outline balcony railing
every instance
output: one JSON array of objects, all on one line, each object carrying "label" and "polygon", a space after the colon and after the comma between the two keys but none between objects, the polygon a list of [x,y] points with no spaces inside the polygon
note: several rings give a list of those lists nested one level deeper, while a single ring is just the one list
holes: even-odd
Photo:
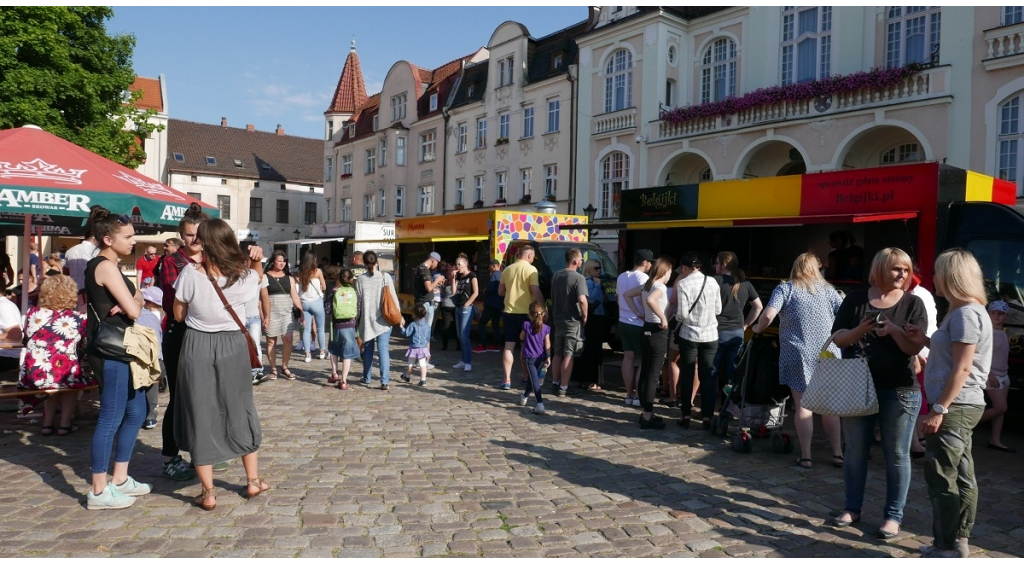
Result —
[{"label": "balcony railing", "polygon": [[987,71],[1024,64],[1024,22],[985,31],[985,38],[987,45],[987,58],[983,62]]},{"label": "balcony railing", "polygon": [[866,87],[854,91],[837,94],[827,99],[817,100],[787,101],[759,106],[728,115],[696,118],[682,122],[672,123],[662,120],[651,123],[652,141],[672,139],[747,128],[765,124],[791,120],[825,118],[835,114],[858,110],[904,103],[949,95],[949,67],[933,67],[919,72],[885,88]]},{"label": "balcony railing", "polygon": [[593,118],[591,131],[593,135],[628,129],[636,127],[636,119],[637,109],[634,107],[599,115]]}]

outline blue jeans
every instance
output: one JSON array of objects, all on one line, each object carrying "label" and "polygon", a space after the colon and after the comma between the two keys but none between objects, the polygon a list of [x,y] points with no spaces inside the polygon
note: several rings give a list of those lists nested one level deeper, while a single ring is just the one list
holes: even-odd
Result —
[{"label": "blue jeans", "polygon": [[719,330],[718,348],[713,362],[712,371],[713,377],[719,385],[726,383],[735,383],[733,380],[735,373],[735,361],[743,344],[744,336],[744,332],[742,328],[734,329]]},{"label": "blue jeans", "polygon": [[881,440],[886,478],[886,498],[883,514],[884,519],[901,523],[911,478],[910,446],[921,401],[921,394],[918,389],[878,390],[879,413],[871,416],[842,418],[842,429],[846,440],[844,455],[845,511],[861,514],[866,483],[869,453],[874,440],[874,430],[876,421],[881,431]]},{"label": "blue jeans", "polygon": [[437,308],[439,304],[432,301],[421,304],[425,307],[427,324],[430,329],[431,338],[433,335],[433,325],[435,317],[435,313]]},{"label": "blue jeans", "polygon": [[113,447],[115,463],[130,461],[139,431],[148,411],[148,403],[145,390],[135,390],[132,386],[129,364],[118,360],[104,359],[103,364],[103,384],[100,396],[100,409],[91,447],[91,465],[93,474],[99,474],[108,472],[110,455]]},{"label": "blue jeans", "polygon": [[461,350],[462,362],[466,364],[471,364],[472,360],[472,347],[471,343],[472,323],[475,312],[473,306],[467,307],[456,307],[455,311],[456,325],[456,332],[459,338],[461,345]]},{"label": "blue jeans", "polygon": [[312,328],[311,319],[316,318],[318,348],[321,352],[326,350],[326,339],[325,316],[323,300],[301,301],[305,321],[302,339],[304,349],[308,355],[311,350],[311,332]]},{"label": "blue jeans", "polygon": [[260,316],[256,316],[248,317],[245,320],[245,325],[250,336],[252,338],[255,345],[256,351],[261,360],[261,369],[252,369],[255,371],[262,371],[262,351],[261,346],[262,328],[262,324]]},{"label": "blue jeans", "polygon": [[525,393],[528,397],[532,390],[535,395],[537,403],[543,403],[542,393],[543,381],[541,374],[543,366],[547,359],[545,356],[533,358],[523,357],[523,361],[526,365],[530,377],[525,383]]},{"label": "blue jeans", "polygon": [[374,338],[364,341],[362,356],[363,370],[363,381],[369,384],[372,374],[372,364],[375,345],[376,346],[378,355],[380,371],[381,384],[388,384],[390,379],[389,371],[390,369],[390,356],[389,345],[392,329],[391,328]]}]

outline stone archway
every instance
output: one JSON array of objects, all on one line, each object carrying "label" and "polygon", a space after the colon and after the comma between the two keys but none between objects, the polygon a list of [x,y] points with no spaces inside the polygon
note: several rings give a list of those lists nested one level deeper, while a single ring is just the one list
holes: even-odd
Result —
[{"label": "stone archway", "polygon": [[840,153],[840,169],[855,169],[870,168],[887,165],[926,161],[933,156],[926,154],[928,147],[915,134],[902,127],[894,125],[879,125],[865,130],[851,139]]},{"label": "stone archway", "polygon": [[802,151],[789,142],[775,139],[768,141],[753,149],[747,159],[746,165],[742,168],[742,178],[758,178],[801,174],[807,171]]},{"label": "stone archway", "polygon": [[685,152],[674,156],[664,167],[663,171],[656,181],[659,185],[671,185],[694,184],[704,181],[714,180],[712,171],[709,162],[701,155],[691,152]]}]

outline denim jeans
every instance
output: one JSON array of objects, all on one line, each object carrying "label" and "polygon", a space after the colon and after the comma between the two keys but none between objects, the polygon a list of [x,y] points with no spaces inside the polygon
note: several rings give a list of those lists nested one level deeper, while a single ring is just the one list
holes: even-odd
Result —
[{"label": "denim jeans", "polygon": [[324,305],[322,300],[301,301],[305,321],[302,339],[304,349],[309,355],[311,350],[311,334],[312,328],[311,319],[316,319],[318,348],[321,352],[326,350],[326,335],[328,330],[325,326],[325,316]]},{"label": "denim jeans", "polygon": [[103,385],[100,395],[100,405],[99,414],[91,446],[91,465],[93,474],[99,474],[108,472],[111,450],[114,449],[114,463],[130,461],[139,431],[148,411],[148,404],[145,391],[133,389],[129,364],[118,360],[105,359],[103,363]]},{"label": "denim jeans", "polygon": [[679,338],[680,362],[681,371],[679,384],[680,388],[679,399],[683,418],[690,417],[691,411],[689,400],[693,391],[693,376],[695,365],[700,383],[701,401],[701,418],[709,418],[713,417],[718,392],[712,367],[718,346],[718,341],[700,342],[694,342]]},{"label": "denim jeans", "polygon": [[431,338],[433,335],[433,327],[436,311],[439,304],[432,301],[422,304],[426,310],[426,314],[427,326],[429,327]]},{"label": "denim jeans", "polygon": [[543,356],[532,358],[523,357],[522,359],[526,366],[530,377],[525,382],[525,393],[528,397],[532,391],[535,395],[537,403],[543,403],[542,393],[542,389],[544,381],[540,373],[547,358]]},{"label": "denim jeans", "polygon": [[661,329],[659,325],[649,322],[644,324],[641,342],[642,350],[642,358],[639,378],[637,384],[637,390],[642,409],[646,412],[653,412],[657,386],[667,354],[670,335],[668,328]]},{"label": "denim jeans", "polygon": [[467,307],[455,307],[456,332],[459,338],[461,345],[461,356],[462,362],[468,365],[472,363],[472,347],[471,343],[472,323],[475,312],[473,306]]},{"label": "denim jeans", "polygon": [[364,382],[369,383],[372,376],[372,371],[374,349],[376,345],[378,355],[380,372],[381,384],[388,384],[390,380],[389,369],[390,371],[390,356],[389,345],[392,329],[389,329],[384,332],[373,339],[369,339],[364,342],[362,355],[363,369],[363,378]]},{"label": "denim jeans", "polygon": [[262,368],[262,350],[261,345],[262,329],[261,318],[258,316],[247,317],[245,320],[245,325],[255,345],[257,354],[261,360],[261,370]]},{"label": "denim jeans", "polygon": [[882,518],[901,523],[911,478],[910,446],[921,401],[921,391],[904,388],[895,390],[877,390],[879,412],[875,415],[860,417],[845,417],[841,419],[843,434],[845,438],[844,464],[845,510],[861,515],[867,475],[869,453],[874,440],[874,429],[877,422],[881,432],[881,444],[886,477],[886,498]]},{"label": "denim jeans", "polygon": [[735,361],[743,344],[744,336],[744,332],[742,328],[737,329],[719,329],[719,333],[718,348],[714,360],[712,368],[712,373],[717,383],[721,383],[725,382],[735,384],[734,380],[735,370]]},{"label": "denim jeans", "polygon": [[978,498],[978,485],[975,477],[972,453],[972,440],[973,430],[979,422],[984,410],[983,406],[960,404],[951,404],[936,434],[926,435],[926,455],[924,463],[924,474],[933,508],[933,530],[934,546],[943,550],[954,550],[957,537],[969,538],[975,521]]}]

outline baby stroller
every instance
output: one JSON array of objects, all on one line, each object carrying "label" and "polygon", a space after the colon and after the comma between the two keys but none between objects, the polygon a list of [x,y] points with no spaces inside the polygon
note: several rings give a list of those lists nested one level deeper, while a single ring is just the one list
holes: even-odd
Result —
[{"label": "baby stroller", "polygon": [[745,343],[736,361],[736,373],[741,379],[738,385],[728,385],[725,389],[726,399],[719,414],[712,419],[711,434],[727,436],[731,424],[738,428],[732,435],[732,447],[735,452],[748,453],[752,451],[752,437],[757,436],[761,438],[771,436],[773,451],[777,453],[790,453],[794,449],[789,434],[781,431],[787,415],[786,404],[790,394],[788,387],[779,383],[779,347],[777,337],[756,334],[751,340]]}]

